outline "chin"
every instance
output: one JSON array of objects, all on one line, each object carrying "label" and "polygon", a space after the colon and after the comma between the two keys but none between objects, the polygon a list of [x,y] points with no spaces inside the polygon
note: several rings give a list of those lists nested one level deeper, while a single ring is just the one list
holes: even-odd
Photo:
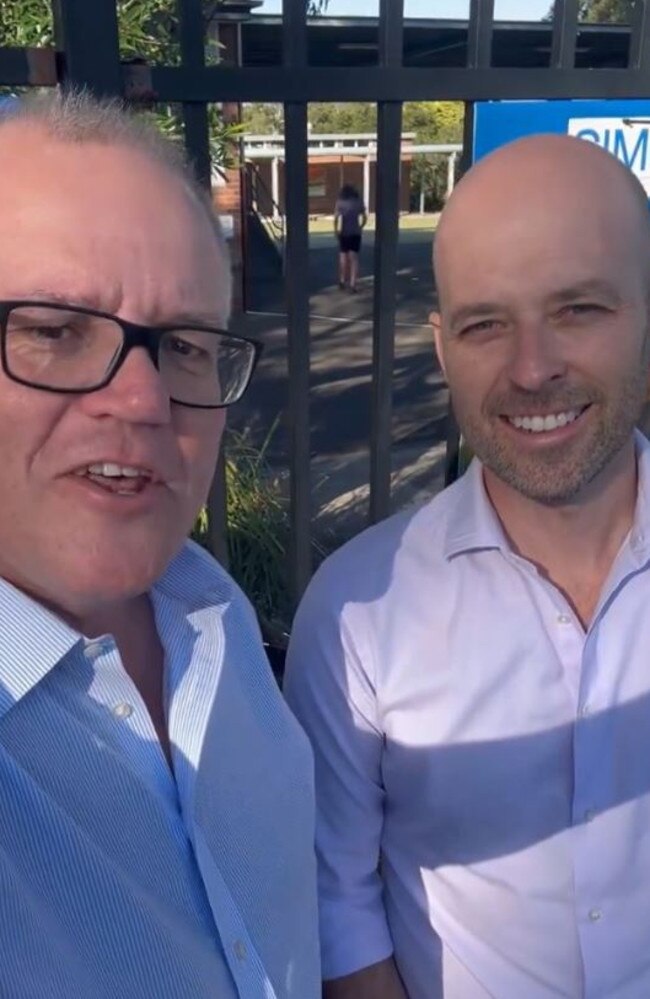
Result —
[{"label": "chin", "polygon": [[148,592],[163,574],[167,566],[181,546],[182,541],[176,546],[153,546],[136,550],[119,550],[114,547],[110,550],[103,551],[100,547],[78,559],[68,561],[67,566],[61,566],[58,575],[65,581],[59,590],[55,590],[53,603],[59,605],[64,612],[73,617],[84,617],[103,607],[125,602]]}]

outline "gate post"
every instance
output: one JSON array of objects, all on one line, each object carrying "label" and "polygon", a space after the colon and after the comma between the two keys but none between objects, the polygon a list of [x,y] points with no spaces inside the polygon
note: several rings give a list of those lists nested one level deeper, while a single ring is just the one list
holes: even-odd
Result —
[{"label": "gate post", "polygon": [[62,58],[61,77],[63,84],[88,89],[98,96],[123,96],[123,83],[120,61],[118,25],[115,0],[52,0],[56,42]]}]

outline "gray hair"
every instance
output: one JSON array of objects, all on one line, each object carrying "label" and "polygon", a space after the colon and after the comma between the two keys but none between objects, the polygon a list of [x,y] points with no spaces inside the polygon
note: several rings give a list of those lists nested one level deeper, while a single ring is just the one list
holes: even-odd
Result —
[{"label": "gray hair", "polygon": [[0,114],[0,129],[10,123],[23,122],[37,126],[54,138],[66,143],[96,143],[123,147],[137,151],[165,168],[178,179],[194,204],[206,215],[214,233],[224,264],[224,276],[227,283],[227,302],[231,300],[231,273],[229,251],[209,194],[199,181],[181,145],[163,135],[146,116],[133,114],[119,98],[97,98],[86,90],[68,89],[32,93],[14,102]]}]

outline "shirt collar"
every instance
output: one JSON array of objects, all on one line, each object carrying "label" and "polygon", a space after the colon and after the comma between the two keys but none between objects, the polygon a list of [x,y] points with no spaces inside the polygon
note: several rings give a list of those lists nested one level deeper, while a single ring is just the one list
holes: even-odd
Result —
[{"label": "shirt collar", "polygon": [[[473,459],[465,475],[451,488],[455,491],[445,539],[444,554],[447,559],[470,551],[494,549],[511,551],[511,547],[486,491],[483,479],[483,467],[479,459]],[[635,437],[638,473],[638,492],[634,523],[630,537],[631,546],[636,551],[646,551],[650,545],[650,441],[637,429]]]},{"label": "shirt collar", "polygon": [[449,519],[444,541],[444,555],[449,560],[457,555],[471,551],[490,549],[509,549],[508,541],[495,511],[487,495],[483,480],[483,467],[479,459],[474,459],[465,474],[451,487],[455,494],[451,499]]},{"label": "shirt collar", "polygon": [[[41,680],[76,646],[85,643],[83,636],[42,605],[0,577],[0,718]],[[182,604],[188,614],[221,604],[228,603],[232,596],[232,585],[228,577],[200,547],[192,542],[188,542],[172,561],[161,578],[153,588],[152,596],[154,601],[158,592]]]},{"label": "shirt collar", "polygon": [[3,579],[0,579],[0,718],[38,683],[51,669],[81,641],[81,635],[54,614]]},{"label": "shirt collar", "polygon": [[231,602],[233,584],[231,579],[206,551],[192,541],[187,541],[181,550],[170,563],[162,576],[154,586],[152,594],[154,598],[160,594],[183,604],[187,614]]}]

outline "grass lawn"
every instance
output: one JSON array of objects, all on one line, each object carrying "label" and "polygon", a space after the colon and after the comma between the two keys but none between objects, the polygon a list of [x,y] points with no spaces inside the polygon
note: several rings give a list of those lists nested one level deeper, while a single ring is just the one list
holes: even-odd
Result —
[{"label": "grass lawn", "polygon": [[[438,224],[439,213],[429,214],[410,213],[400,215],[400,230],[434,230]],[[333,216],[320,216],[315,218],[311,218],[309,222],[309,233],[329,233],[333,231]],[[375,224],[375,216],[370,214],[366,229],[374,232]]]}]

